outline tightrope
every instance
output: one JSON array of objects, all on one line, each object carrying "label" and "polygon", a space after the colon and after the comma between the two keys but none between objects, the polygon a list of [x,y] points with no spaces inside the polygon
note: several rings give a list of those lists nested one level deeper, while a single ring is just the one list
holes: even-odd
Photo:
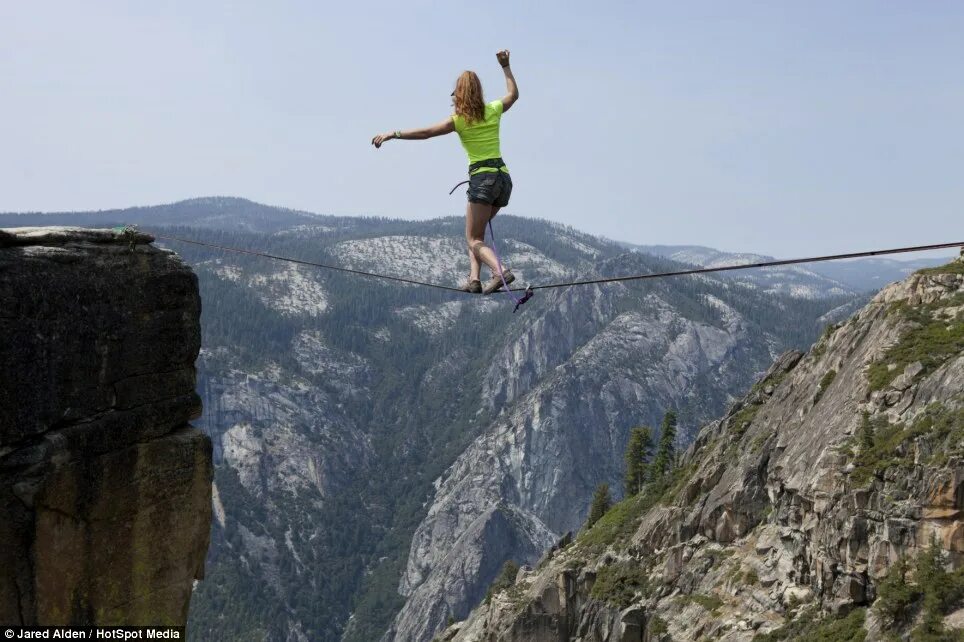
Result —
[{"label": "tightrope", "polygon": [[868,251],[792,259],[761,262],[709,268],[700,268],[676,271],[585,280],[543,285],[531,286],[533,290],[542,289],[634,280],[639,280],[738,270],[828,261],[852,258],[862,258],[885,255],[942,249],[948,249],[964,247],[964,242],[946,243]]},{"label": "tightrope", "polygon": [[416,285],[421,285],[449,291],[460,292],[465,292],[457,288],[439,284],[427,283],[415,280],[369,272],[287,257],[204,242],[183,238],[150,233],[154,238],[185,243],[242,254],[258,256],[275,260],[326,269],[341,272],[384,279]]},{"label": "tightrope", "polygon": [[[848,253],[713,267],[706,267],[664,272],[600,278],[529,286],[533,290],[558,288],[574,286],[651,279],[780,266],[855,258],[862,258],[913,252],[964,247],[964,241]],[[465,293],[463,290],[449,286],[320,263],[183,238],[151,233],[157,239],[179,242],[237,253],[358,275],[429,287],[454,292]],[[526,288],[509,288],[511,292],[524,291]]]}]

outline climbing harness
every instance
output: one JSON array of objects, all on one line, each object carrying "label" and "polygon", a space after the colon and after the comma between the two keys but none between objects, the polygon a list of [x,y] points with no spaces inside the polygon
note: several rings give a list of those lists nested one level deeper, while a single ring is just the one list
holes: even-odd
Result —
[{"label": "climbing harness", "polygon": [[[494,158],[475,162],[469,165],[469,175],[471,176],[477,170],[484,168],[492,168],[501,171],[505,170],[506,167],[504,161],[500,158]],[[458,187],[469,183],[469,180],[464,180],[455,185],[450,191],[448,195],[452,195]]]}]

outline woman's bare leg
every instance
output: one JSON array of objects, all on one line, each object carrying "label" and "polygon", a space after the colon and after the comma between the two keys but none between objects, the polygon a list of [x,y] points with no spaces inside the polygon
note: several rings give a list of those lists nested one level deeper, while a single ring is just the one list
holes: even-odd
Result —
[{"label": "woman's bare leg", "polygon": [[475,254],[478,260],[488,266],[494,275],[499,274],[498,263],[493,251],[484,245],[485,228],[488,223],[495,215],[499,209],[487,204],[469,202],[467,206],[466,221],[466,234],[470,255]]},{"label": "woman's bare leg", "polygon": [[469,280],[480,280],[480,269],[481,265],[475,253],[472,248],[472,235],[471,216],[467,210],[466,219],[466,230],[465,232],[469,258],[470,266]]}]

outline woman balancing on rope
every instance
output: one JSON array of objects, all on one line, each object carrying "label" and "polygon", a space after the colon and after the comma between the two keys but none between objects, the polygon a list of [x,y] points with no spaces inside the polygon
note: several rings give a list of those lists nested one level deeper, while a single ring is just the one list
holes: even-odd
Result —
[{"label": "woman balancing on rope", "polygon": [[[511,178],[501,157],[499,135],[501,117],[518,99],[518,88],[509,65],[509,50],[497,52],[497,58],[505,73],[508,93],[502,98],[485,104],[480,80],[473,71],[464,71],[458,78],[452,95],[455,113],[444,121],[426,128],[391,132],[374,137],[372,143],[377,149],[387,140],[398,139],[420,140],[457,132],[469,159],[469,186],[467,191],[466,234],[470,264],[470,272],[467,282],[460,287],[466,292],[489,294],[498,290],[515,279],[510,270],[504,270],[500,277],[498,260],[493,250],[484,244],[485,227],[499,210],[508,204],[512,188]],[[490,268],[492,277],[483,288],[480,279],[480,261]]]}]

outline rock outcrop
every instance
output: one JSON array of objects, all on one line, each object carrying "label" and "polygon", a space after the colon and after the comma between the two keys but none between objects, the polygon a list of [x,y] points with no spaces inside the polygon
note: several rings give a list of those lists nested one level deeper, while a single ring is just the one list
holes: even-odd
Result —
[{"label": "rock outcrop", "polygon": [[153,239],[145,234],[62,228],[17,228],[0,231],[0,570],[0,623],[14,625],[185,625],[193,582],[202,577],[211,526],[211,440],[187,423],[201,412],[196,392],[194,362],[200,348],[200,302],[196,276],[177,256],[149,245]]},{"label": "rock outcrop", "polygon": [[[544,640],[617,641],[718,639],[744,642],[793,623],[854,614],[851,624],[870,641],[884,638],[883,630],[906,639],[931,605],[907,598],[907,619],[883,623],[874,603],[898,559],[914,559],[935,543],[948,570],[964,566],[964,264],[960,259],[942,268],[924,270],[885,289],[845,324],[832,327],[806,355],[794,351],[781,356],[744,399],[734,404],[724,418],[705,427],[670,477],[618,505],[571,545],[548,555],[535,570],[523,568],[516,583],[439,636],[445,641]],[[947,627],[959,626],[955,614],[934,614]],[[816,639],[784,629],[781,639]]]}]

